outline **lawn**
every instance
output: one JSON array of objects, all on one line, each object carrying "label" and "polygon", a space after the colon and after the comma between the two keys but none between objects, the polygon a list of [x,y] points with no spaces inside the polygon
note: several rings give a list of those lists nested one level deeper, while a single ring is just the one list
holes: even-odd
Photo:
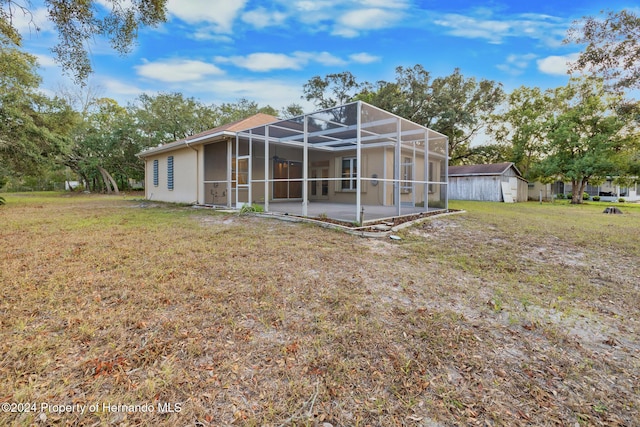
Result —
[{"label": "lawn", "polygon": [[573,206],[567,204],[451,202],[451,207],[466,212],[433,218],[400,232],[401,240],[363,238],[311,225],[145,201],[131,197],[37,193],[3,195],[8,203],[0,208],[0,404],[0,425],[215,425],[326,426],[573,425],[638,425],[640,405],[640,205],[619,205],[625,215],[603,215],[605,204]]}]

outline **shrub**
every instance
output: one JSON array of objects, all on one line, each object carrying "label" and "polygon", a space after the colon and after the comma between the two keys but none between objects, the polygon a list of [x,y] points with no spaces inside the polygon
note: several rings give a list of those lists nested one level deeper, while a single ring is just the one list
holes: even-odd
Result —
[{"label": "shrub", "polygon": [[590,199],[590,195],[588,193],[584,192],[583,191],[582,199],[584,200],[588,200]]},{"label": "shrub", "polygon": [[600,201],[600,196],[594,196],[593,195],[592,200],[596,202]]},{"label": "shrub", "polygon": [[253,205],[245,204],[240,210],[240,214],[257,213],[259,213],[264,212],[264,208],[262,206],[258,205]]},{"label": "shrub", "polygon": [[556,198],[559,199],[564,199],[565,197],[566,196],[562,193],[560,193],[556,195]]},{"label": "shrub", "polygon": [[625,201],[625,199],[623,198],[619,198],[618,201],[620,203],[624,203]]}]

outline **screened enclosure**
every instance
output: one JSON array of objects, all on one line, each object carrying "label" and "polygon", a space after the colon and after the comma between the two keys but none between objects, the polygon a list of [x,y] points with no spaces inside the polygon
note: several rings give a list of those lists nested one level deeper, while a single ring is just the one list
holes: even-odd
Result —
[{"label": "screened enclosure", "polygon": [[225,144],[212,144],[205,146],[206,194],[211,194],[213,203],[237,207],[247,204],[261,204],[266,212],[277,212],[308,217],[326,217],[358,223],[434,210],[447,210],[447,181],[448,145],[446,136],[363,102],[359,101],[344,105],[240,131]]}]

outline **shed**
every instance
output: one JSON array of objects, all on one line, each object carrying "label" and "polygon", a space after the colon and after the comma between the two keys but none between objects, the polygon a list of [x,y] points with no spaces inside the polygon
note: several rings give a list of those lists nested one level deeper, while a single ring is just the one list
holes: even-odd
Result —
[{"label": "shed", "polygon": [[472,165],[449,166],[448,172],[448,196],[450,200],[465,200],[507,202],[516,202],[527,201],[528,195],[528,183],[516,166],[510,162],[505,163]]}]

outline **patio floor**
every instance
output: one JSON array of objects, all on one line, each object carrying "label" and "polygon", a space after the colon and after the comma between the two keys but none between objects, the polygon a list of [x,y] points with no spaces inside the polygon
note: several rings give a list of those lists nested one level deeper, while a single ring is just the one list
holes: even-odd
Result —
[{"label": "patio floor", "polygon": [[[307,208],[307,217],[318,217],[325,216],[332,219],[348,222],[355,222],[357,217],[355,205],[317,201],[310,201]],[[362,205],[363,211],[364,223],[381,219],[413,214],[429,211],[433,211],[444,210],[439,208],[432,208],[426,209],[423,207],[401,206],[400,216],[398,215],[397,208],[393,206],[367,205]],[[302,216],[302,202],[270,202],[268,212],[275,213]]]}]

